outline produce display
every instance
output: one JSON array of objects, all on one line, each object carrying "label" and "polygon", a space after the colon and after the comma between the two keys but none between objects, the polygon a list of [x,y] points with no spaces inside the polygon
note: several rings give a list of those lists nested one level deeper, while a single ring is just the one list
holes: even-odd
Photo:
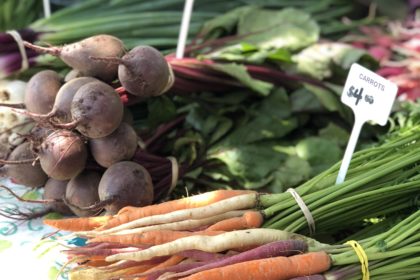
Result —
[{"label": "produce display", "polygon": [[[48,229],[50,233],[29,242],[45,256],[54,248],[60,248],[59,258],[67,259],[48,272],[50,279],[226,279],[387,279],[416,279],[420,278],[419,201],[420,124],[419,120],[417,58],[418,23],[413,13],[416,7],[414,3],[403,4],[404,9],[389,10],[388,5],[378,1],[356,2],[343,0],[307,1],[196,1],[191,18],[188,41],[183,58],[175,54],[185,0],[142,1],[120,0],[107,1],[90,0],[73,3],[52,2],[52,16],[43,17],[41,5],[32,0],[25,4],[5,0],[0,6],[5,16],[0,24],[0,76],[8,79],[0,80],[0,173],[3,181],[0,185],[0,222],[17,228],[22,224],[42,223],[39,229]],[[343,184],[336,181],[355,118],[354,114],[340,99],[349,69],[355,62],[398,84],[398,93],[386,126],[365,123]],[[0,228],[0,255],[11,246],[7,238],[11,229]],[[11,21],[10,13],[17,13],[16,22]]]}]

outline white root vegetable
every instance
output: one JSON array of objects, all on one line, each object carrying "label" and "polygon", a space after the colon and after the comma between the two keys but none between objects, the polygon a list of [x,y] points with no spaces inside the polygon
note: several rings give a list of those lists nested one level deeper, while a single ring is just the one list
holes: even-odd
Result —
[{"label": "white root vegetable", "polygon": [[[238,217],[242,216],[245,212],[250,210],[241,210],[237,211],[231,211],[227,212],[217,215],[200,219],[192,219],[181,221],[169,223],[148,226],[132,229],[123,230],[110,235],[138,234],[150,231],[163,230],[176,230],[180,231],[187,230],[192,230],[204,226],[211,225],[220,221],[231,218]],[[108,235],[107,234],[91,232],[87,233],[76,232],[80,236],[95,237],[104,235]]]},{"label": "white root vegetable", "polygon": [[258,229],[239,230],[225,233],[214,236],[192,236],[178,239],[174,241],[159,245],[154,246],[137,252],[123,253],[116,254],[106,257],[106,262],[112,262],[122,260],[142,261],[149,260],[155,257],[173,255],[186,250],[199,250],[214,253],[225,251],[231,249],[243,248],[250,246],[258,246],[272,242],[291,239],[309,241],[307,237],[301,235],[280,230],[257,228]]},{"label": "white root vegetable", "polygon": [[257,198],[258,194],[254,193],[250,193],[229,198],[206,206],[195,208],[175,211],[165,214],[146,217],[135,220],[110,229],[109,229],[94,233],[107,234],[115,233],[122,230],[152,225],[175,222],[190,219],[200,219],[217,215],[231,211],[245,209],[251,209],[255,207],[258,200]]},{"label": "white root vegetable", "polygon": [[[6,146],[11,148],[22,143],[23,139],[20,135],[27,134],[32,128],[34,124],[30,119],[23,115],[12,111],[12,109],[8,107],[0,107],[0,132],[3,132],[0,136],[0,141]],[[0,80],[0,103],[9,104],[23,104],[24,100],[25,91],[27,83],[19,80]]]}]

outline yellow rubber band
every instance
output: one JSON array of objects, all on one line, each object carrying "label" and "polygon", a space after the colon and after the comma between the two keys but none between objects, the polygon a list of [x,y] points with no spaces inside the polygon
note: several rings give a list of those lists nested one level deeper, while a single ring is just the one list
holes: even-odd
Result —
[{"label": "yellow rubber band", "polygon": [[368,258],[363,248],[357,241],[351,240],[344,243],[349,245],[353,248],[357,255],[361,264],[362,276],[362,280],[369,280],[370,278],[369,269]]}]

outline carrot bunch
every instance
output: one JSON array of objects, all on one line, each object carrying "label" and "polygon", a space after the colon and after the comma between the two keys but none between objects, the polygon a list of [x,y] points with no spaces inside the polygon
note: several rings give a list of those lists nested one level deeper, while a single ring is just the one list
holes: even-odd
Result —
[{"label": "carrot bunch", "polygon": [[[221,190],[141,208],[128,207],[121,210],[119,214],[112,218],[104,219],[106,223],[99,227],[89,218],[54,220],[44,220],[47,224],[68,230],[96,227],[94,230],[76,231],[73,235],[87,238],[87,246],[68,249],[63,251],[73,261],[79,264],[71,273],[71,279],[174,279],[196,277],[191,279],[220,279],[216,272],[222,267],[228,267],[246,262],[255,262],[254,266],[259,266],[261,261],[267,266],[288,264],[289,270],[284,272],[284,279],[322,272],[329,268],[329,258],[325,252],[304,253],[309,251],[317,251],[325,245],[301,235],[277,230],[260,228],[264,220],[262,213],[254,208],[259,194],[249,191]],[[276,269],[270,274],[259,275],[258,271],[251,270],[255,273],[249,275],[250,279],[278,279]],[[302,267],[299,262],[315,263],[322,259],[322,264]],[[236,269],[226,274],[235,274]]]},{"label": "carrot bunch", "polygon": [[[72,279],[129,279],[133,278],[142,279],[219,279],[231,277],[241,279],[286,279],[322,273],[333,267],[352,266],[347,274],[359,275],[359,259],[350,245],[334,245],[324,244],[308,237],[308,222],[302,210],[290,193],[268,194],[237,190],[219,190],[139,208],[135,207],[125,207],[114,216],[107,216],[94,222],[89,218],[54,220],[45,220],[45,223],[60,229],[74,231],[69,237],[79,236],[87,239],[88,245],[65,251],[69,258],[81,264],[72,273]],[[348,174],[348,180],[339,186],[333,184],[339,168],[339,163],[295,189],[305,203],[316,224],[316,233],[336,232],[344,228],[361,226],[365,218],[386,216],[396,212],[413,213],[413,200],[420,192],[420,182],[418,162],[420,158],[419,125],[395,134],[380,145],[363,150],[354,155]],[[368,258],[386,266],[391,258],[414,254],[414,260],[402,262],[411,268],[412,263],[418,263],[419,243],[420,212],[417,211],[391,230],[380,234],[370,234],[357,243],[366,250]],[[321,260],[318,264],[309,262],[313,258]],[[305,260],[293,262],[301,257]],[[385,271],[382,266],[378,273]]]}]

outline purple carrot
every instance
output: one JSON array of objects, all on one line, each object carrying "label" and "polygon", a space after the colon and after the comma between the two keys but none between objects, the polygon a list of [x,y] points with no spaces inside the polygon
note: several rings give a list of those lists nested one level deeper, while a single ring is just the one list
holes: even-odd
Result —
[{"label": "purple carrot", "polygon": [[167,279],[172,278],[179,278],[196,273],[206,270],[225,266],[237,263],[254,260],[273,257],[282,256],[289,256],[307,251],[308,246],[305,241],[299,240],[288,240],[282,241],[272,242],[244,252],[234,255],[230,257],[219,260],[208,262],[200,267],[194,268],[190,270],[175,274],[169,275]]},{"label": "purple carrot", "polygon": [[215,253],[211,253],[203,251],[197,250],[187,250],[177,254],[196,261],[202,261],[206,262],[218,260],[225,258],[226,258],[226,255]]},{"label": "purple carrot", "polygon": [[124,269],[141,265],[156,265],[165,261],[170,258],[168,257],[170,256],[166,256],[162,257],[156,257],[149,260],[144,261],[140,262],[132,261],[120,261],[116,263],[101,267],[97,267],[97,269],[104,270],[110,272]]},{"label": "purple carrot", "polygon": [[306,276],[296,277],[288,280],[325,280],[325,277],[323,275],[317,274],[315,275]]}]

